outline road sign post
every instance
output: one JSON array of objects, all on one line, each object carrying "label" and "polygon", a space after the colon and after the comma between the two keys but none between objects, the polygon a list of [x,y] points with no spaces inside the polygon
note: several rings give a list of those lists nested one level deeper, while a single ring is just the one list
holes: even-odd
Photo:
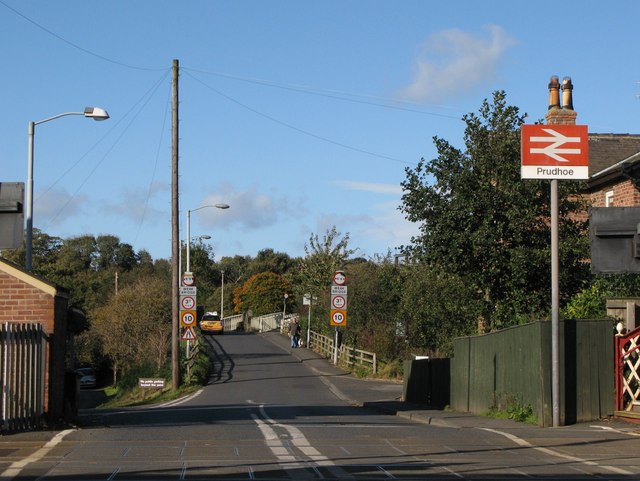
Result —
[{"label": "road sign post", "polygon": [[348,291],[346,274],[342,271],[336,271],[333,276],[332,280],[331,293],[330,320],[330,325],[335,327],[334,350],[333,362],[337,365],[338,359],[339,326],[347,326],[347,293]]}]

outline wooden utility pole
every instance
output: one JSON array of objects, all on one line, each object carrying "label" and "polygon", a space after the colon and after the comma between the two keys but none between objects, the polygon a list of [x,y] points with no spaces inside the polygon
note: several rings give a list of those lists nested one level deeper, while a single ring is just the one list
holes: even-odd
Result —
[{"label": "wooden utility pole", "polygon": [[173,59],[172,102],[172,214],[172,259],[171,263],[172,269],[172,338],[171,342],[172,350],[172,390],[178,390],[180,383],[179,352],[179,286],[180,282],[179,261],[180,249],[179,242],[179,177],[178,173],[179,153],[178,145],[179,143],[179,117],[178,113],[179,103],[178,89],[179,71],[179,60]]}]

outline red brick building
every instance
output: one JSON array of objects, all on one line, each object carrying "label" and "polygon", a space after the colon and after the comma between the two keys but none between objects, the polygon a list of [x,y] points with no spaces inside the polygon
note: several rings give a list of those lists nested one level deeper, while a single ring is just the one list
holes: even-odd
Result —
[{"label": "red brick building", "polygon": [[640,135],[622,134],[589,134],[589,169],[590,177],[587,190],[590,198],[590,205],[594,207],[629,207],[640,206]]},{"label": "red brick building", "polygon": [[69,294],[66,290],[33,275],[12,263],[0,259],[0,324],[11,323],[40,323],[47,336],[45,357],[43,406],[45,415],[50,421],[54,422],[64,417],[65,395],[65,365]]}]

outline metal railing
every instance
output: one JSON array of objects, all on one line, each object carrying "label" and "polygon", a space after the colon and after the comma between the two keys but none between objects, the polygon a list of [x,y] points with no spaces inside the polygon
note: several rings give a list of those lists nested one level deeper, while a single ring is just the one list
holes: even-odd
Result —
[{"label": "metal railing", "polygon": [[237,330],[239,325],[243,324],[243,315],[241,314],[222,318],[223,326],[225,331],[233,331]]},{"label": "metal railing", "polygon": [[44,416],[44,388],[47,336],[41,324],[31,323],[6,323],[0,325],[0,384],[2,389],[1,422],[2,431],[14,431],[38,428],[42,425]]}]

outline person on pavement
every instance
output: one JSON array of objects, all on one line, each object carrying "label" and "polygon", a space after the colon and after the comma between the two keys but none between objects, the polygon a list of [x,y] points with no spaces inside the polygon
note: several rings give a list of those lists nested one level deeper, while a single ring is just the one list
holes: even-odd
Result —
[{"label": "person on pavement", "polygon": [[293,348],[297,348],[299,344],[300,334],[301,334],[301,330],[300,326],[296,320],[293,320],[290,325],[289,328],[289,333],[291,340],[291,347]]}]

